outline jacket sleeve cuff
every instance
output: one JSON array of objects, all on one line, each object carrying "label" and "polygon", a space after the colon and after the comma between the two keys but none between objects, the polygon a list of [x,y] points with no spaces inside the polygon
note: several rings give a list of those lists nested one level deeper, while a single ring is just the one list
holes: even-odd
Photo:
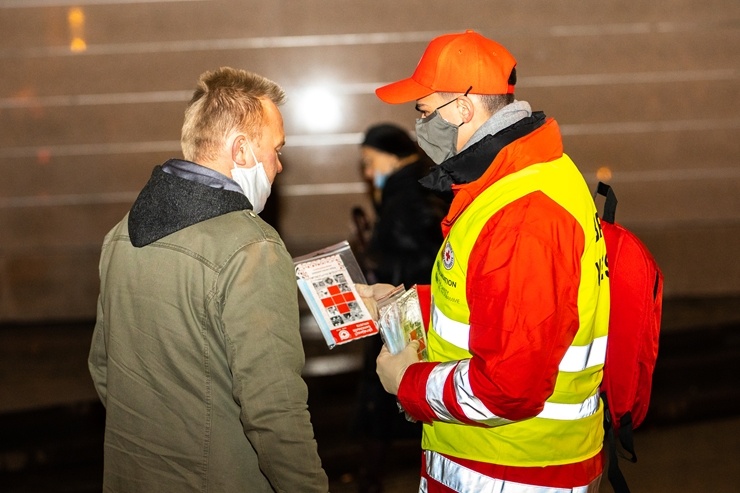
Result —
[{"label": "jacket sleeve cuff", "polygon": [[400,403],[404,410],[413,418],[419,421],[430,423],[436,419],[436,415],[427,402],[426,395],[426,386],[429,375],[434,368],[438,363],[421,362],[410,365],[406,370],[402,378],[397,396]]}]

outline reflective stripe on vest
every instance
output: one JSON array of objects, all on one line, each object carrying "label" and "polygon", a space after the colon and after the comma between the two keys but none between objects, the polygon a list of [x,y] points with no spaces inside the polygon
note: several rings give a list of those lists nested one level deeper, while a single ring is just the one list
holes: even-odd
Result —
[{"label": "reflective stripe on vest", "polygon": [[[530,485],[489,477],[465,467],[433,451],[424,451],[426,464],[426,473],[432,479],[459,493],[597,493],[600,478],[595,479],[591,484],[572,488],[563,488],[547,487]],[[427,489],[426,481],[422,478],[419,493],[425,493]]]},{"label": "reflective stripe on vest", "polygon": [[[512,422],[494,414],[473,394],[469,379],[469,369],[470,359],[457,362],[441,363],[434,368],[427,381],[427,402],[434,411],[438,420],[454,423],[459,423],[448,410],[444,403],[442,396],[443,389],[450,372],[454,372],[453,377],[457,403],[467,418],[491,426],[498,426]],[[580,403],[566,404],[546,401],[543,410],[535,417],[558,420],[574,420],[583,418],[593,414],[599,409],[599,395],[597,392]]]},{"label": "reflective stripe on vest", "polygon": [[[604,363],[605,359],[607,336],[596,337],[591,344],[579,346],[570,346],[560,363],[559,370],[566,372],[576,372]],[[469,337],[470,325],[455,321],[443,314],[435,304],[433,308],[433,326],[436,332],[446,341],[464,350],[469,351]]]},{"label": "reflective stripe on vest", "polygon": [[452,344],[465,350],[469,350],[469,334],[470,326],[464,323],[455,321],[451,319],[441,312],[435,304],[433,308],[432,322],[435,330],[441,337]]}]

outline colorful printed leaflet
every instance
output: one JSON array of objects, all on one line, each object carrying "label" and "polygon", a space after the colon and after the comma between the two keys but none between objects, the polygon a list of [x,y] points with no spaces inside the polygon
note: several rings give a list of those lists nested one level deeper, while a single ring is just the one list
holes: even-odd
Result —
[{"label": "colorful printed leaflet", "polygon": [[339,254],[299,263],[296,269],[298,285],[329,347],[376,334],[378,329],[360,298]]}]

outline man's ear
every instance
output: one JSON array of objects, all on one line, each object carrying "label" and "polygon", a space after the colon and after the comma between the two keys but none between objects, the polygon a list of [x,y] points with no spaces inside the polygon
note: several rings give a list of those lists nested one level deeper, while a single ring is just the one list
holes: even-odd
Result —
[{"label": "man's ear", "polygon": [[460,114],[464,123],[469,123],[473,118],[475,114],[475,106],[472,100],[467,96],[460,96],[457,101],[457,107]]},{"label": "man's ear", "polygon": [[246,151],[245,147],[246,141],[246,135],[238,133],[233,136],[231,140],[231,144],[230,148],[232,161],[240,165],[246,165]]}]

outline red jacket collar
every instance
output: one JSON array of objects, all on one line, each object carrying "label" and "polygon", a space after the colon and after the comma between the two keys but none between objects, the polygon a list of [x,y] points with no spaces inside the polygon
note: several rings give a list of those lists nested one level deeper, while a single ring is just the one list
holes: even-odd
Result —
[{"label": "red jacket collar", "polygon": [[496,156],[491,164],[480,178],[470,183],[451,186],[455,195],[447,215],[442,223],[443,235],[447,236],[451,227],[459,216],[472,202],[479,195],[487,188],[504,177],[534,164],[551,161],[562,156],[563,152],[562,138],[557,122],[552,118],[548,117],[543,125],[529,134],[516,140],[503,148]]}]

